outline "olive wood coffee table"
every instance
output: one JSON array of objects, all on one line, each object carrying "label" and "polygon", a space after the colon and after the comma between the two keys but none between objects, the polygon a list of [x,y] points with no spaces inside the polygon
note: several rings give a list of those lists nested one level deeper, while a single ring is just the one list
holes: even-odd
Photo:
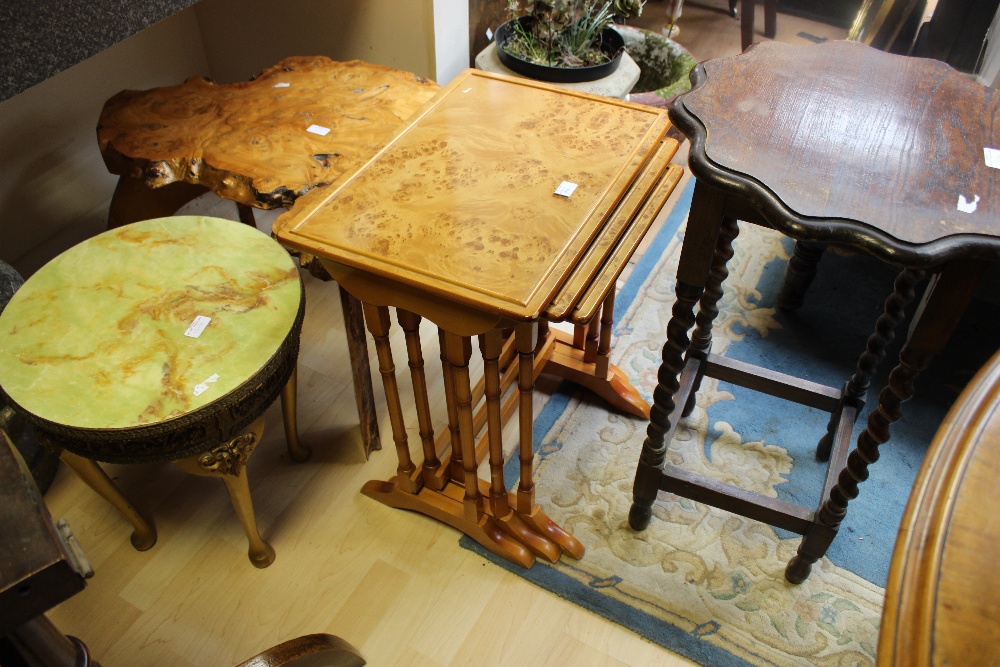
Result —
[{"label": "olive wood coffee table", "polygon": [[[317,255],[339,283],[364,303],[366,321],[376,343],[398,459],[397,474],[391,480],[367,482],[362,492],[390,506],[421,512],[461,530],[498,555],[527,567],[539,556],[555,562],[563,553],[579,559],[584,547],[534,503],[532,391],[540,372],[566,377],[595,392],[619,410],[645,419],[649,407],[628,380],[609,360],[616,279],[680,177],[681,168],[669,163],[678,143],[665,135],[670,126],[665,111],[483,71],[467,69],[360,170],[321,192],[309,193],[275,223],[277,238],[286,245]],[[424,461],[418,465],[411,455],[389,341],[391,307],[395,307],[406,341]],[[438,325],[447,409],[447,429],[435,439],[418,328],[423,316]],[[504,481],[502,423],[518,412],[520,480],[516,493],[508,493]],[[484,363],[483,378],[473,386],[469,370],[473,337],[478,336]],[[573,335],[547,326],[560,320],[575,324]],[[490,479],[479,479],[477,470],[488,454]]]},{"label": "olive wood coffee table", "polygon": [[[236,203],[241,220],[254,226],[253,208],[266,210],[286,207],[307,191],[330,183],[365,162],[404,121],[439,91],[437,84],[408,72],[357,60],[342,63],[320,56],[287,58],[247,82],[219,85],[199,76],[181,84],[142,91],[122,91],[106,102],[97,125],[98,144],[109,171],[120,176],[109,210],[109,227],[175,214],[182,205],[208,191]],[[365,452],[380,448],[363,321],[358,302],[341,290],[342,305]],[[309,255],[300,257],[300,264],[322,279],[329,277]]]},{"label": "olive wood coffee table", "polygon": [[123,463],[174,462],[190,473],[221,477],[248,536],[250,560],[260,568],[272,563],[275,551],[258,534],[244,466],[263,433],[263,413],[280,394],[290,457],[303,461],[310,452],[299,443],[295,426],[296,365],[304,302],[297,266],[285,250],[265,234],[234,221],[192,216],[148,220],[107,231],[68,250],[44,266],[19,289],[0,316],[0,383],[10,405],[37,428],[45,442],[61,451],[61,459],[133,524],[132,545],[143,551],[156,541],[155,528],[122,494],[96,462]]}]

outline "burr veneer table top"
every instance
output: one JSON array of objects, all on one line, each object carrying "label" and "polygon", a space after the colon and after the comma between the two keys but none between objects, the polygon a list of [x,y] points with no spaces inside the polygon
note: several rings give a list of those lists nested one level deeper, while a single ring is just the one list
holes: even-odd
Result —
[{"label": "burr veneer table top", "polygon": [[[664,111],[576,92],[540,83],[467,69],[418,114],[359,171],[343,177],[329,188],[308,194],[276,222],[276,236],[284,243],[346,268],[333,275],[365,272],[396,288],[447,299],[493,316],[523,321],[537,319],[583,260],[594,269],[579,279],[580,287],[589,281],[612,252],[619,237],[602,238],[607,230],[621,235],[628,226],[613,224],[631,187],[655,164],[661,176],[677,142],[663,137],[670,124]],[[645,191],[632,205],[639,206],[657,181],[647,175]],[[567,197],[555,192],[561,187],[575,187]],[[595,243],[603,243],[603,251],[593,254]]]}]

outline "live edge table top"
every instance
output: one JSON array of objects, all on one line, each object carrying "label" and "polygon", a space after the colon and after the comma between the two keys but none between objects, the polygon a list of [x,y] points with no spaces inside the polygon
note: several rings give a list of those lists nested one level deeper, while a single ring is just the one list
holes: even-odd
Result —
[{"label": "live edge table top", "polygon": [[[636,183],[657,179],[646,174],[650,165],[677,143],[663,137],[670,124],[664,111],[476,70],[466,70],[420,111],[358,172],[345,176],[325,190],[310,192],[275,223],[275,234],[282,243],[310,252],[326,261],[385,280],[385,284],[446,298],[477,310],[518,321],[536,320],[585,257],[597,268],[615,250],[612,242],[596,258],[590,257]],[[577,186],[568,197],[554,193],[565,182]]]},{"label": "live edge table top", "polygon": [[696,67],[692,74],[695,87],[672,104],[671,119],[691,140],[691,170],[700,180],[730,192],[734,189],[787,234],[808,240],[845,243],[912,266],[927,266],[960,256],[996,259],[1000,254],[1000,169],[988,167],[983,148],[1000,148],[1000,93],[967,79],[945,63],[893,55],[851,41],[798,46],[765,41],[738,56],[709,61]]}]

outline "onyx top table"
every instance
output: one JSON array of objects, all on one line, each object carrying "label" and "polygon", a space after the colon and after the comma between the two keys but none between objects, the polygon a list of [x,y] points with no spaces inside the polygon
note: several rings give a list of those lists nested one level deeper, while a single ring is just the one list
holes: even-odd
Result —
[{"label": "onyx top table", "polygon": [[273,561],[274,551],[261,540],[254,521],[246,476],[240,472],[260,437],[263,411],[280,395],[284,406],[286,435],[294,459],[305,457],[294,429],[295,373],[304,302],[297,266],[285,250],[266,235],[237,222],[193,216],[149,220],[118,228],[88,239],[53,259],[21,286],[0,316],[0,385],[11,406],[36,427],[46,441],[62,449],[61,457],[90,485],[113,504],[136,526],[131,542],[139,549],[150,548],[157,538],[153,526],[133,509],[94,461],[129,463],[179,461],[190,473],[222,475],[249,537],[251,561],[262,567]]},{"label": "onyx top table", "polygon": [[995,517],[998,496],[996,482],[1000,458],[1000,354],[996,355],[981,369],[958,398],[935,437],[917,477],[901,525],[887,583],[885,605],[877,655],[879,665],[981,665],[997,663],[1000,640],[1000,602],[991,585],[996,579],[995,550],[1000,534],[1000,526]]},{"label": "onyx top table", "polygon": [[[785,575],[798,583],[828,547],[881,445],[889,438],[890,425],[901,417],[900,404],[912,396],[914,379],[944,345],[974,291],[984,262],[1000,257],[1000,171],[987,165],[988,149],[1000,145],[1000,94],[968,80],[942,62],[891,55],[851,41],[806,46],[760,43],[739,56],[706,62],[692,70],[693,89],[671,105],[671,120],[691,139],[690,166],[697,183],[677,275],[676,296],[646,440],[637,471],[630,522],[636,530],[647,526],[657,490],[673,491],[805,535]],[[797,240],[850,246],[904,269],[852,378],[841,391],[710,355],[712,328],[739,219],[770,226]],[[817,512],[704,479],[665,463],[666,444],[705,374],[832,412],[830,426],[816,453],[820,459],[833,456]],[[847,457],[851,428],[873,374],[925,269],[936,273],[894,371],[853,452]]]},{"label": "onyx top table", "polygon": [[[207,191],[237,203],[241,221],[254,225],[253,210],[287,207],[306,191],[329,184],[366,161],[399,126],[439,90],[437,84],[414,74],[359,60],[340,62],[317,56],[288,58],[258,74],[252,81],[221,85],[197,76],[177,85],[142,91],[123,91],[109,99],[102,110],[97,129],[98,144],[109,171],[121,176],[110,206],[109,227],[155,217],[172,215],[185,203]],[[360,306],[342,291],[342,302],[365,453],[380,447]],[[309,256],[302,256],[299,264],[321,278],[329,277]]]},{"label": "onyx top table", "polygon": [[[573,537],[551,522],[533,501],[531,391],[538,372],[559,373],[597,392],[615,407],[645,418],[648,406],[609,360],[615,280],[679,178],[680,168],[669,164],[678,142],[665,136],[670,124],[664,111],[527,80],[466,69],[363,167],[325,190],[307,194],[274,223],[279,241],[319,257],[336,280],[364,303],[367,324],[376,341],[399,463],[394,479],[367,483],[364,492],[391,506],[420,511],[459,528],[496,553],[527,566],[537,554],[555,561],[563,552],[578,558],[584,549]],[[389,306],[394,306],[406,336],[424,458],[418,468],[410,455],[389,345]],[[434,439],[417,327],[422,316],[439,325],[449,425],[440,439]],[[521,478],[516,496],[509,496],[503,482],[501,423],[517,409],[519,415]],[[469,373],[472,336],[479,336],[484,359],[484,380],[472,388]],[[489,447],[490,483],[476,477],[482,448]],[[546,322],[566,320],[578,325],[573,336],[547,328]],[[485,408],[473,409],[485,396]]]}]

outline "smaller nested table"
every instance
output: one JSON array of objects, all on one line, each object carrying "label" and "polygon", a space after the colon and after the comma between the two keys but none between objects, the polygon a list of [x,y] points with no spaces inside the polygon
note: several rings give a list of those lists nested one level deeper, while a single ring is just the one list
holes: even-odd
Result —
[{"label": "smaller nested table", "polygon": [[[254,226],[253,208],[268,210],[290,206],[302,194],[327,184],[366,161],[405,120],[438,92],[437,84],[414,74],[359,60],[340,62],[319,56],[288,58],[258,74],[252,81],[220,85],[199,76],[177,85],[142,91],[122,91],[106,102],[97,127],[98,144],[109,171],[120,176],[109,210],[109,228],[155,217],[174,215],[183,204],[208,191],[236,203],[241,220]],[[340,291],[365,453],[380,447],[361,307],[348,293]],[[300,265],[319,277],[329,278],[309,255],[300,258]]]},{"label": "smaller nested table", "polygon": [[958,398],[935,437],[917,477],[901,525],[889,573],[877,655],[879,665],[917,666],[930,665],[975,665],[996,664],[1000,642],[1000,601],[990,584],[996,580],[996,545],[1000,537],[1000,523],[996,520],[998,468],[1000,464],[1000,352],[983,367]]},{"label": "smaller nested table", "polygon": [[[398,458],[397,474],[391,480],[367,482],[362,492],[390,506],[422,512],[462,531],[498,555],[527,567],[537,556],[556,561],[563,553],[579,559],[584,545],[550,519],[534,501],[532,392],[539,373],[552,373],[585,386],[622,411],[645,418],[649,407],[610,358],[616,279],[679,179],[681,168],[669,163],[677,148],[665,111],[478,70],[466,70],[361,169],[325,190],[307,195],[275,223],[277,237],[285,244],[317,255],[338,282],[364,303],[366,323],[375,340]],[[389,340],[391,307],[395,307],[406,341],[423,461],[413,460]],[[418,329],[423,316],[438,325],[447,409],[447,426],[436,438]],[[520,482],[514,494],[504,485],[502,423],[518,413]],[[469,375],[474,336],[478,338],[484,366],[482,379],[474,383]],[[549,321],[576,324],[573,334],[548,327]],[[488,454],[490,478],[481,480],[477,470]]]},{"label": "smaller nested table", "polygon": [[[691,139],[690,167],[697,180],[677,274],[676,294],[646,438],[636,474],[629,524],[638,531],[647,527],[658,490],[669,491],[804,535],[785,577],[799,584],[829,546],[894,423],[901,417],[901,403],[913,396],[915,377],[943,347],[974,293],[986,261],[1000,259],[1000,169],[991,167],[991,150],[1000,146],[1000,94],[970,81],[943,63],[888,54],[851,41],[797,47],[766,41],[735,57],[708,61],[692,70],[693,89],[673,102],[670,119]],[[769,226],[799,241],[837,244],[856,248],[903,269],[850,380],[840,390],[711,354],[712,329],[738,230],[737,219]],[[715,481],[666,463],[667,446],[680,418],[693,407],[695,392],[705,375],[832,413],[828,429],[817,450],[819,460],[830,460],[819,507],[813,510]],[[934,275],[896,367],[849,456],[852,425],[864,404],[871,379],[925,271]]]},{"label": "smaller nested table", "polygon": [[222,477],[248,536],[250,561],[262,568],[274,561],[274,551],[259,535],[244,467],[263,431],[263,413],[280,394],[288,449],[293,460],[304,460],[310,452],[299,443],[295,427],[296,366],[304,302],[298,270],[288,253],[268,236],[234,221],[192,216],[148,220],[105,232],[68,250],[44,266],[19,289],[0,316],[0,384],[9,404],[38,430],[44,441],[61,452],[60,457],[90,486],[111,503],[135,526],[131,541],[138,550],[149,549],[157,539],[152,523],[135,509],[96,462],[137,463],[172,461],[190,473]]}]

